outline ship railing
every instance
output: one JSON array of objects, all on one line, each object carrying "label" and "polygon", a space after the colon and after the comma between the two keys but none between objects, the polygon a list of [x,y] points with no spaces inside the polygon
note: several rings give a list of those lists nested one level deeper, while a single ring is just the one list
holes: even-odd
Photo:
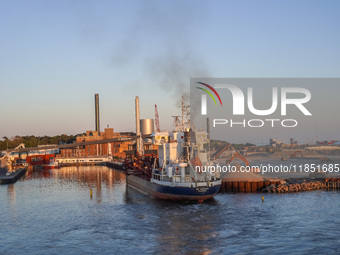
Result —
[{"label": "ship railing", "polygon": [[152,176],[153,179],[155,180],[167,182],[181,182],[181,175],[174,175],[171,177],[170,178],[167,174],[157,173],[153,173]]}]

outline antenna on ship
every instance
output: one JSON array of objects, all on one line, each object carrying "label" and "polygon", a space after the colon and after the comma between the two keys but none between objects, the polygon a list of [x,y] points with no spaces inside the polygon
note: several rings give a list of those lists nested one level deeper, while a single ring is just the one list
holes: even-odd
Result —
[{"label": "antenna on ship", "polygon": [[190,107],[189,105],[185,105],[184,102],[184,96],[182,96],[182,131],[184,131],[190,129]]}]

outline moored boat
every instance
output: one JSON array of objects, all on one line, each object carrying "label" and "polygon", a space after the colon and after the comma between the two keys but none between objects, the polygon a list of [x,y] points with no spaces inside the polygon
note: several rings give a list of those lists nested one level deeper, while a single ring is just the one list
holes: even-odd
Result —
[{"label": "moored boat", "polygon": [[59,166],[58,162],[54,161],[50,161],[50,163],[48,164],[44,164],[43,167],[45,169],[56,169],[60,168],[60,164]]}]

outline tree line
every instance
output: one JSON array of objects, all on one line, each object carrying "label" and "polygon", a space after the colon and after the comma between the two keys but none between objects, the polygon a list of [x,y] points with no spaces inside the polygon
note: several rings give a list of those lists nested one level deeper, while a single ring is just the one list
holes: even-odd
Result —
[{"label": "tree line", "polygon": [[19,145],[19,144],[24,143],[26,148],[27,147],[36,147],[40,145],[58,144],[69,143],[73,143],[76,139],[76,137],[83,134],[74,135],[70,135],[62,134],[63,135],[51,136],[33,136],[35,135],[27,136],[17,136],[10,138],[9,138],[5,136],[1,138],[4,140],[0,140],[0,150],[12,149]]},{"label": "tree line", "polygon": [[[213,140],[213,138],[210,142],[210,149],[212,150],[216,150],[223,146],[224,145],[229,144],[228,142],[219,140]],[[231,147],[235,149],[236,150],[243,150],[246,148],[244,147],[255,146],[254,144],[250,143],[246,143],[244,144],[231,144]]]},{"label": "tree line", "polygon": [[[71,143],[76,142],[76,137],[82,135],[86,134],[69,135],[63,134],[62,135],[52,136],[33,136],[35,135],[27,136],[16,136],[11,138],[3,137],[1,138],[4,140],[0,140],[0,150],[12,149],[19,145],[19,144],[24,143],[26,147],[36,147],[40,145],[58,144]],[[210,145],[210,150],[216,150],[225,144],[229,143],[225,141],[215,140],[211,140]],[[243,150],[245,146],[254,146],[254,144],[247,143],[245,144],[232,144],[232,147],[237,150]]]}]

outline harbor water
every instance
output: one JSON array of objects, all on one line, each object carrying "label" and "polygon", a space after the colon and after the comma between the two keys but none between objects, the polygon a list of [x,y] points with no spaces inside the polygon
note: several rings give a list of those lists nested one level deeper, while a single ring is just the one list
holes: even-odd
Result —
[{"label": "harbor water", "polygon": [[56,170],[40,170],[28,171],[24,177],[14,184],[0,186],[0,254],[289,254],[340,254],[340,248],[340,192],[320,190],[307,192],[283,194],[264,194],[264,202],[261,194],[219,194],[211,201],[200,204],[182,204],[157,200],[126,187],[125,176],[122,172],[102,166],[86,166],[82,167],[66,167]]}]

